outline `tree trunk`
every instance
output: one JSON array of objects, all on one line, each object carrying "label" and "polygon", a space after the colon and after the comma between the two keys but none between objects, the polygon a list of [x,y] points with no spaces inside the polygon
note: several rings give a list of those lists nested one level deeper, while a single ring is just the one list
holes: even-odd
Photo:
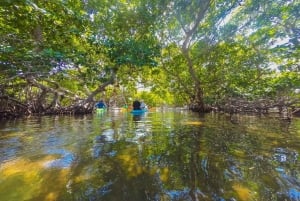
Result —
[{"label": "tree trunk", "polygon": [[98,88],[91,93],[90,94],[86,99],[84,102],[85,104],[88,103],[94,102],[94,97],[101,92],[104,91],[107,86],[110,85],[114,84],[116,79],[117,68],[113,68],[115,69],[112,69],[112,73],[110,79],[108,80],[104,83],[98,86]]},{"label": "tree trunk", "polygon": [[189,55],[188,49],[183,49],[183,54],[185,57],[187,61],[189,72],[191,76],[194,83],[194,95],[195,96],[191,97],[191,109],[194,111],[201,112],[205,112],[205,105],[203,99],[203,90],[201,87],[201,82],[199,78],[197,76],[195,70],[193,66],[193,63]]},{"label": "tree trunk", "polygon": [[186,27],[179,19],[179,21],[185,33],[185,37],[181,48],[183,54],[187,62],[189,72],[194,83],[194,95],[191,99],[191,109],[194,111],[201,112],[205,112],[206,110],[204,103],[203,96],[203,91],[200,79],[196,74],[193,62],[189,53],[190,49],[190,44],[194,34],[195,34],[200,23],[203,19],[212,1],[208,0],[204,1],[196,17],[194,23],[193,21],[192,26],[187,26],[192,28],[189,29],[184,27]]}]

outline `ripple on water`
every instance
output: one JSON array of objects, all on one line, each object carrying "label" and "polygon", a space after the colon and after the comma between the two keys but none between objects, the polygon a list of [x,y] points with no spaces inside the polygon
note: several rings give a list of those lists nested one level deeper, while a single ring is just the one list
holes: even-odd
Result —
[{"label": "ripple on water", "polygon": [[20,151],[24,151],[22,149],[22,144],[20,141],[19,137],[13,137],[11,138],[10,138],[0,141],[0,161],[1,163],[8,160],[11,160],[17,157],[17,156]]},{"label": "ripple on water", "polygon": [[65,150],[61,149],[57,149],[55,150],[49,150],[48,153],[51,154],[59,154],[60,156],[60,158],[59,158],[45,162],[44,165],[47,168],[68,168],[75,162],[76,158],[74,154]]}]

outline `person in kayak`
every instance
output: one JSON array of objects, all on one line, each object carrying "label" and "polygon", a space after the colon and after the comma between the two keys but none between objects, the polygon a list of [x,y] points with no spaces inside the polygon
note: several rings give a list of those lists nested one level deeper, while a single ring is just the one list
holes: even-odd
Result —
[{"label": "person in kayak", "polygon": [[106,108],[106,105],[103,100],[101,100],[96,104],[96,108]]},{"label": "person in kayak", "polygon": [[134,101],[132,107],[133,105],[133,110],[141,110],[141,102],[137,100]]}]

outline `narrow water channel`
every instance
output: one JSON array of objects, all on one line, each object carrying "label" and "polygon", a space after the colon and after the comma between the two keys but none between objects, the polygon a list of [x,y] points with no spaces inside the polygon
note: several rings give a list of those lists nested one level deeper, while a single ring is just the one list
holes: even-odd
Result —
[{"label": "narrow water channel", "polygon": [[39,201],[48,200],[79,201],[83,200],[96,201],[220,201],[300,201],[300,119],[294,118],[292,122],[284,122],[275,117],[260,117],[248,115],[235,116],[233,122],[226,114],[207,114],[202,116],[185,111],[169,111],[165,112],[149,112],[142,116],[133,116],[129,113],[123,112],[111,112],[82,116],[58,116],[34,117],[0,122],[0,201],[15,201],[26,200]]}]

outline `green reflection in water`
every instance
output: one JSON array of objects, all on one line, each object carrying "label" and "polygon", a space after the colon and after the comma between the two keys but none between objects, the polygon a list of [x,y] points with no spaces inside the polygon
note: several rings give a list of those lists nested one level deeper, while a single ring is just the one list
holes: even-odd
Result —
[{"label": "green reflection in water", "polygon": [[108,112],[100,115],[42,117],[3,122],[0,127],[0,196],[1,200],[148,200],[263,200],[300,200],[300,170],[299,165],[300,135],[299,131],[300,119],[294,119],[291,123],[283,122],[274,117],[235,116],[233,122],[225,115],[207,114],[203,116],[183,111],[179,112],[150,113],[137,117],[125,112],[115,113]]}]

